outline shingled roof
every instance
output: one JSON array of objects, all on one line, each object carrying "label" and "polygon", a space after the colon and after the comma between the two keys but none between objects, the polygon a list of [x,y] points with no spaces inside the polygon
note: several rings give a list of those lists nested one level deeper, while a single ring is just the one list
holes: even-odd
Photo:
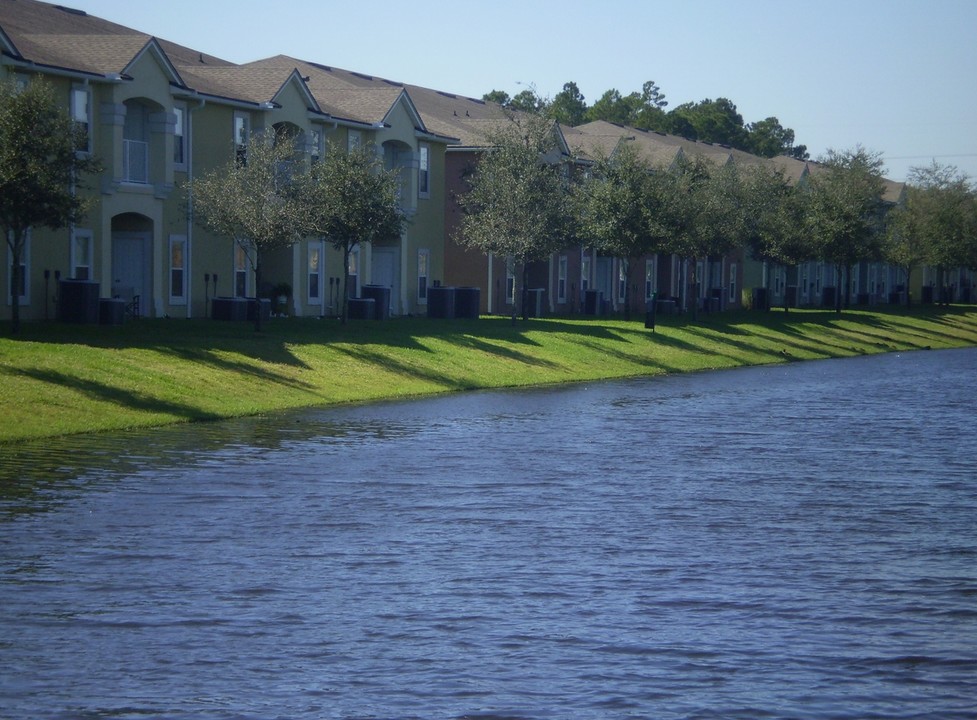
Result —
[{"label": "shingled roof", "polygon": [[[95,75],[109,75],[122,73],[132,60],[153,40],[153,36],[88,14],[82,11],[32,0],[0,0],[0,28],[13,47],[13,59],[48,68],[73,71]],[[186,64],[231,65],[228,61],[159,38],[158,44],[174,65]]]}]

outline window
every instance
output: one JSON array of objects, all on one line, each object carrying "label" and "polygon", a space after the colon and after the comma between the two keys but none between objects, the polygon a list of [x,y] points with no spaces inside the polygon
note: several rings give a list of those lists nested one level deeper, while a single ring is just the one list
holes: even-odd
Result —
[{"label": "window", "polygon": [[169,240],[170,272],[170,304],[186,304],[186,251],[187,241],[184,235],[172,235]]},{"label": "window", "polygon": [[728,299],[729,303],[737,303],[738,300],[737,295],[737,263],[731,263],[729,270],[729,286]]},{"label": "window", "polygon": [[247,165],[247,148],[250,137],[250,124],[248,116],[240,113],[235,113],[234,118],[234,133],[233,137],[235,148],[235,155],[237,162],[241,165]]},{"label": "window", "polygon": [[348,266],[349,279],[348,286],[348,297],[353,298],[357,297],[358,291],[358,277],[359,255],[359,247],[352,249],[349,255]]},{"label": "window", "polygon": [[557,301],[559,303],[566,303],[567,278],[568,266],[568,260],[567,256],[563,255],[559,257],[558,264]]},{"label": "window", "polygon": [[651,301],[657,291],[657,256],[645,260],[645,301]]},{"label": "window", "polygon": [[427,293],[430,271],[430,251],[426,249],[419,249],[418,254],[417,296],[418,304],[427,304]]},{"label": "window", "polygon": [[175,166],[179,169],[186,169],[187,158],[186,157],[186,108],[182,106],[174,107],[175,120],[173,134],[173,161]]},{"label": "window", "polygon": [[513,259],[511,257],[506,260],[506,285],[505,300],[506,304],[512,305],[515,304],[515,300],[516,288]]},{"label": "window", "polygon": [[321,277],[322,249],[321,244],[310,245],[308,252],[308,298],[310,303],[319,303],[321,300]]},{"label": "window", "polygon": [[79,145],[77,149],[82,152],[91,152],[91,139],[90,96],[88,88],[76,86],[72,88],[70,97],[71,103],[71,116],[75,124],[83,133],[79,140]]},{"label": "window", "polygon": [[362,132],[358,130],[351,130],[348,131],[348,151],[354,150],[362,145]]},{"label": "window", "polygon": [[147,184],[149,180],[149,145],[148,138],[149,110],[145,105],[137,101],[130,100],[125,103],[125,116],[123,132],[123,159],[124,171],[123,180],[128,183]]},{"label": "window", "polygon": [[93,279],[92,266],[92,252],[93,236],[91,231],[77,228],[72,231],[71,250],[71,278],[78,280],[89,280]]},{"label": "window", "polygon": [[320,161],[322,150],[322,132],[318,129],[311,129],[309,136],[309,144],[310,164],[315,164]]},{"label": "window", "polygon": [[622,303],[625,301],[627,292],[627,268],[628,261],[624,259],[620,259],[618,262],[618,301]]},{"label": "window", "polygon": [[234,297],[248,297],[248,266],[249,260],[247,248],[239,242],[236,242],[234,246]]},{"label": "window", "polygon": [[589,285],[591,273],[591,257],[585,253],[581,259],[581,274],[580,287],[582,293],[589,289]]},{"label": "window", "polygon": [[430,198],[430,147],[426,144],[419,144],[419,151],[418,178],[418,196],[421,198]]},{"label": "window", "polygon": [[[18,291],[19,305],[26,305],[29,301],[29,294],[30,286],[29,282],[30,268],[31,232],[29,228],[23,241],[23,246],[19,263],[20,275],[18,279]],[[13,280],[14,276],[12,259],[12,253],[8,253],[8,261],[7,265],[8,273],[7,287],[13,289]],[[12,293],[7,293],[7,304],[12,304]]]}]

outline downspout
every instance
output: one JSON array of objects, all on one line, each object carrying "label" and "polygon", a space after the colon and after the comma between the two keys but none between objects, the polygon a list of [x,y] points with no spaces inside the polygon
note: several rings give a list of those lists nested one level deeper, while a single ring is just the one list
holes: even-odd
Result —
[{"label": "downspout", "polygon": [[[186,314],[187,319],[192,318],[193,256],[193,194],[192,190],[193,176],[193,131],[192,112],[204,108],[206,102],[206,98],[198,97],[198,103],[196,107],[187,107],[186,149],[187,155],[187,178],[189,190],[187,196],[187,219],[186,234],[187,238],[186,257],[186,273],[187,291]],[[203,315],[207,317],[207,310],[205,306]]]}]

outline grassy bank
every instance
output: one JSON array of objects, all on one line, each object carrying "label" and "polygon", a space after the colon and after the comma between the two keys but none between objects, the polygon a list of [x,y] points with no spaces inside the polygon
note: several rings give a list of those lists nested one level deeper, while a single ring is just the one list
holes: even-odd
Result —
[{"label": "grassy bank", "polygon": [[977,345],[977,307],[957,306],[945,309],[924,308],[911,312],[848,311],[841,313],[814,311],[726,313],[701,317],[695,324],[684,317],[660,318],[655,333],[645,329],[643,322],[612,319],[552,319],[511,322],[500,318],[448,322],[421,318],[341,324],[333,320],[297,319],[273,320],[257,335],[250,325],[199,320],[141,320],[121,326],[74,326],[51,323],[27,324],[18,338],[0,338],[0,443],[49,436],[256,414],[293,407],[416,396],[469,389],[507,387],[691,371],[895,351]]}]

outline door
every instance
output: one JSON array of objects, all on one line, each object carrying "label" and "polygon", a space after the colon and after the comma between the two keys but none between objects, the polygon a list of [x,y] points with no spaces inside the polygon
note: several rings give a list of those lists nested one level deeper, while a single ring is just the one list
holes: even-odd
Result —
[{"label": "door", "polygon": [[398,248],[388,247],[374,247],[372,253],[371,284],[384,286],[391,288],[390,299],[390,315],[400,315],[400,278],[398,258]]},{"label": "door", "polygon": [[149,233],[114,233],[112,239],[112,296],[121,298],[131,304],[138,296],[139,302],[133,305],[134,314],[145,315],[150,305],[151,298],[149,282],[149,257],[150,237]]}]

